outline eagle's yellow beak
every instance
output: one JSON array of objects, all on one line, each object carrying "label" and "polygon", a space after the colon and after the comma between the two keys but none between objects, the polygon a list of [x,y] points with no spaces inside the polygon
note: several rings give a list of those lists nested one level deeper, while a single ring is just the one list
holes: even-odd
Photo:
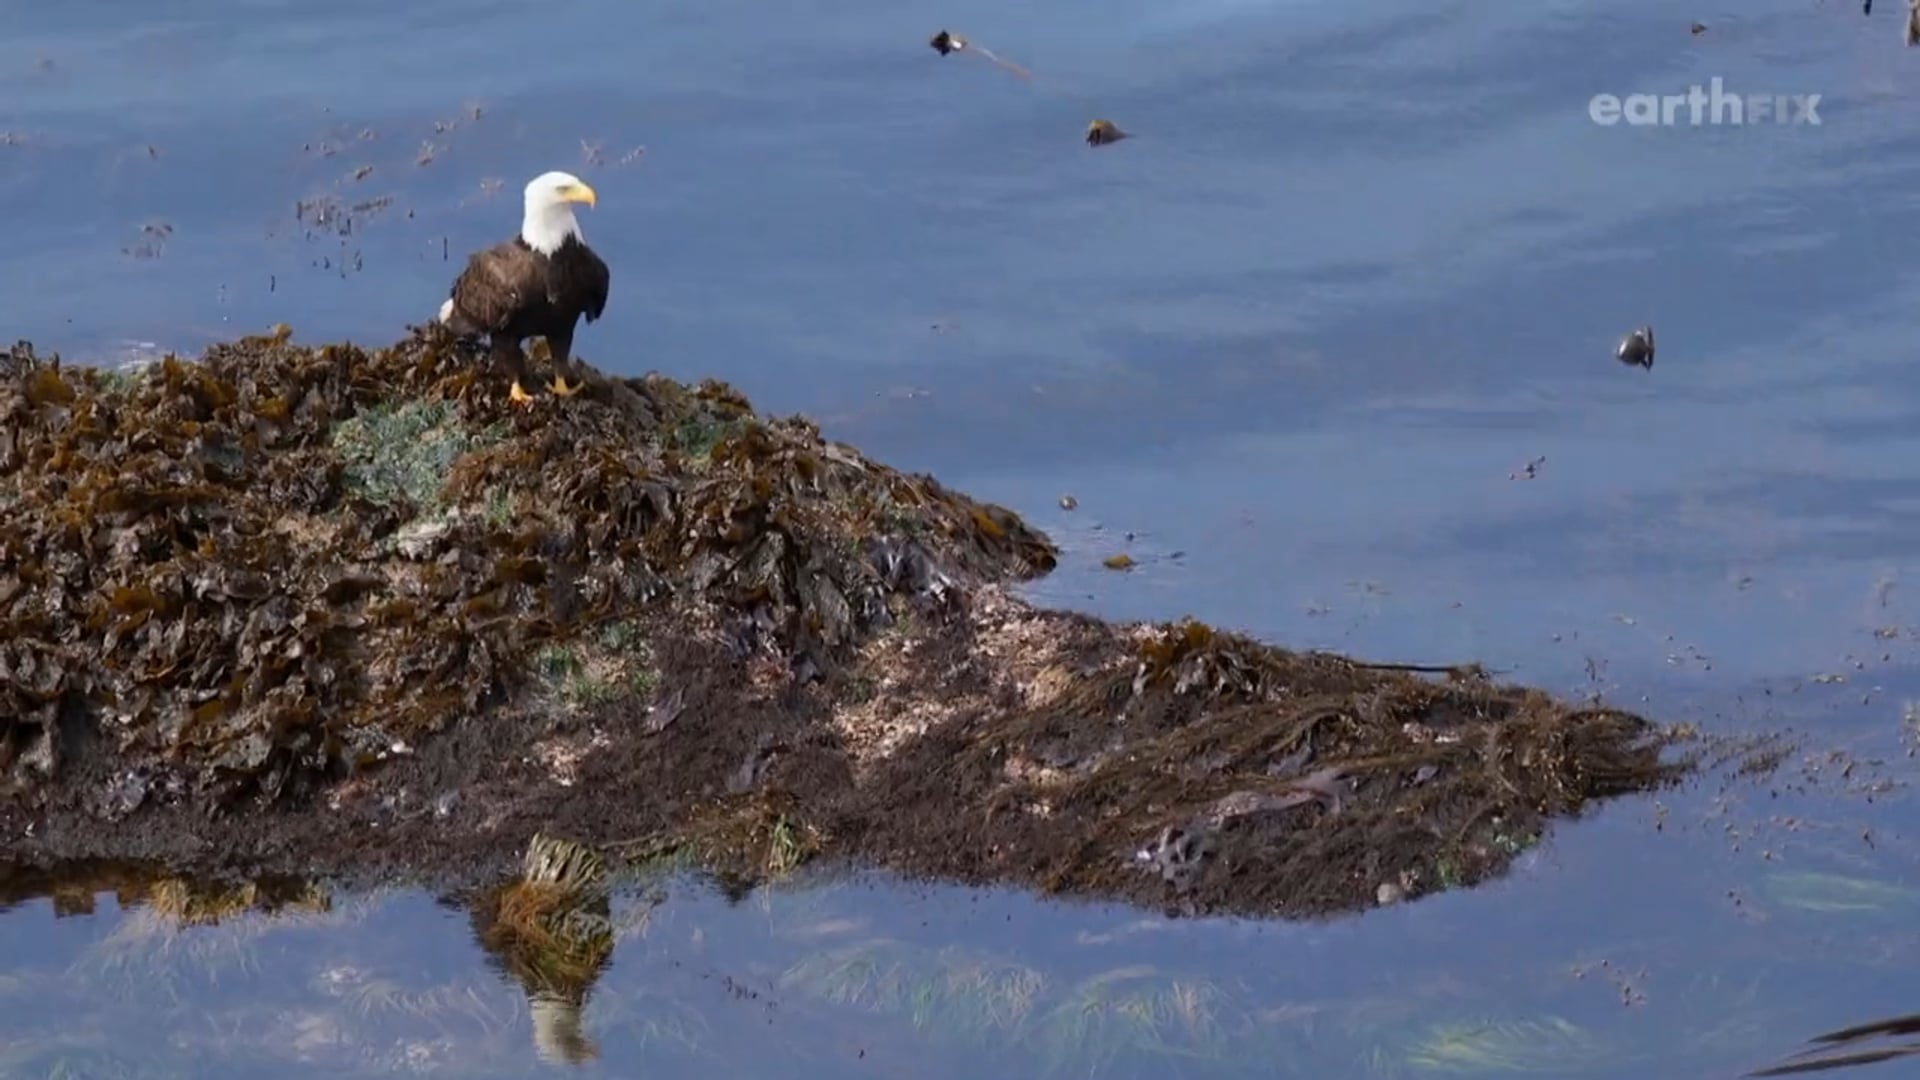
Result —
[{"label": "eagle's yellow beak", "polygon": [[564,201],[585,203],[591,207],[597,207],[597,194],[585,181],[567,185],[560,190],[561,197]]}]

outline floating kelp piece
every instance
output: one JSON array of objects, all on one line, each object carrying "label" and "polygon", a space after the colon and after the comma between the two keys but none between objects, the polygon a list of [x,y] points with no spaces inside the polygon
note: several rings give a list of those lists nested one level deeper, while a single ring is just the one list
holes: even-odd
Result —
[{"label": "floating kelp piece", "polygon": [[1654,334],[1651,326],[1643,326],[1629,333],[1621,342],[1616,351],[1617,359],[1626,364],[1650,370],[1654,364],[1655,350]]},{"label": "floating kelp piece", "polygon": [[1816,1073],[1920,1056],[1920,1041],[1913,1038],[1920,1030],[1920,1016],[1911,1014],[1857,1025],[1819,1035],[1809,1040],[1810,1045],[1778,1064],[1742,1074],[1754,1078]]},{"label": "floating kelp piece", "polygon": [[958,52],[970,52],[975,53],[1022,78],[1031,78],[1030,73],[1019,65],[1000,58],[991,51],[972,42],[961,35],[942,29],[929,40],[929,45],[942,56]]},{"label": "floating kelp piece", "polygon": [[1091,146],[1097,147],[1108,145],[1129,137],[1127,133],[1118,128],[1113,122],[1103,119],[1096,119],[1090,123],[1085,135],[1085,141]]}]

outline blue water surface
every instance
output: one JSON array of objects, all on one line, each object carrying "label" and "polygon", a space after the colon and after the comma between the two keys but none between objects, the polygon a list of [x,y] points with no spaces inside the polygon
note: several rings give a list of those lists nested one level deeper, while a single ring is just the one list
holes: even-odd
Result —
[{"label": "blue water surface", "polygon": [[[1919,1008],[1905,706],[1917,683],[1904,572],[1920,544],[1913,238],[1920,225],[1920,69],[1902,43],[1903,5],[1797,0],[1678,7],[1662,0],[1012,3],[667,4],[602,0],[94,3],[11,10],[0,44],[0,204],[7,208],[0,309],[12,337],[102,363],[291,324],[300,339],[384,343],[433,313],[466,252],[512,234],[527,177],[572,168],[600,191],[584,228],[614,268],[613,301],[576,350],[607,371],[729,379],[763,409],[805,412],[866,453],[1016,509],[1058,537],[1067,557],[1032,596],[1118,618],[1196,617],[1282,642],[1426,663],[1473,659],[1557,693],[1591,693],[1722,733],[1783,726],[1881,764],[1798,790],[1799,759],[1773,784],[1624,801],[1557,832],[1506,882],[1318,927],[1165,920],[1149,913],[869,880],[731,905],[683,881],[628,941],[585,1015],[602,1046],[597,1065],[552,1066],[534,1052],[521,993],[488,969],[459,912],[410,893],[340,901],[354,916],[168,931],[141,907],[55,919],[42,899],[0,917],[17,1075],[601,1074],[1022,1075],[1392,1075],[1730,1076],[1825,1028]],[[1732,93],[1822,95],[1817,124],[1596,126],[1593,95],[1680,94],[1718,78]],[[1014,1010],[974,1029],[943,1019],[926,986],[989,961],[1017,966],[1028,1004],[1084,1017],[1069,1028]],[[818,957],[877,948],[920,996],[834,990]],[[943,26],[1032,71],[1025,80],[968,51],[940,58],[925,42]],[[1650,372],[1611,359],[1619,336],[1650,322],[1662,347]],[[1086,1025],[1119,1014],[1160,1016],[1153,1039]],[[337,199],[351,228],[303,223],[296,206]],[[1096,116],[1134,135],[1097,150],[1079,138]],[[147,968],[101,966],[133,947]]]}]

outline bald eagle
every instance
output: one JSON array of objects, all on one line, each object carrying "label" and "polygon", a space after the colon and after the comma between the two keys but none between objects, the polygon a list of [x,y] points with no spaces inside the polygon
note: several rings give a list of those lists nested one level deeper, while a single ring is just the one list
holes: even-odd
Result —
[{"label": "bald eagle", "polygon": [[598,204],[593,188],[569,173],[553,171],[534,178],[524,188],[524,217],[518,236],[473,254],[439,310],[439,321],[463,337],[487,336],[492,361],[507,368],[513,378],[509,397],[517,403],[532,403],[521,382],[525,372],[522,340],[541,336],[547,341],[556,370],[550,389],[558,396],[572,396],[580,387],[567,382],[572,342],[580,316],[591,322],[602,316],[608,297],[610,275],[606,263],[586,244],[571,203]]}]

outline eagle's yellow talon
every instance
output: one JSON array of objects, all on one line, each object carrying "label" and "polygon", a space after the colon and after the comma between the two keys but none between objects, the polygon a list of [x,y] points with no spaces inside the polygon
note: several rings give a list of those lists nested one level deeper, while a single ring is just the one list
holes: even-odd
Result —
[{"label": "eagle's yellow talon", "polygon": [[568,385],[564,376],[556,376],[549,387],[555,395],[563,397],[570,396],[578,393],[581,388],[581,384]]},{"label": "eagle's yellow talon", "polygon": [[531,405],[535,399],[524,390],[519,381],[515,380],[512,384],[509,395],[511,402]]}]

